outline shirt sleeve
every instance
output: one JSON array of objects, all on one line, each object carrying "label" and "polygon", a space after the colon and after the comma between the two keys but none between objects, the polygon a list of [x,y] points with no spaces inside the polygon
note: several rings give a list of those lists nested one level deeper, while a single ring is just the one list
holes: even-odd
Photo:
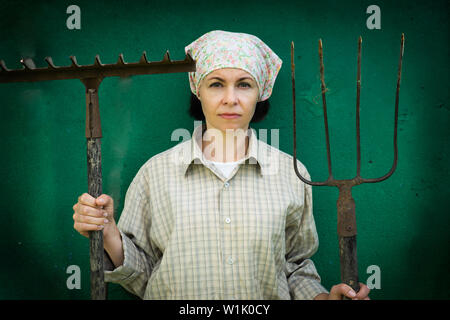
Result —
[{"label": "shirt sleeve", "polygon": [[148,185],[143,169],[141,169],[133,180],[126,194],[124,207],[118,223],[118,227],[122,240],[124,255],[124,261],[122,265],[112,270],[105,270],[105,281],[117,283],[124,287],[125,289],[141,298],[144,297],[146,287],[156,260],[155,255],[150,245],[150,238],[149,233],[151,221],[150,216],[150,199],[148,189]]},{"label": "shirt sleeve", "polygon": [[[295,300],[311,300],[321,293],[329,293],[320,283],[320,277],[312,260],[308,259],[317,251],[319,242],[312,210],[312,189],[311,185],[305,184],[295,176],[296,182],[295,182],[297,193],[303,201],[303,205],[295,206],[293,210],[288,215],[288,219],[286,223],[286,261],[285,270],[288,282],[291,298]],[[310,180],[310,176],[306,169],[299,161],[298,166],[299,170],[306,179]]]}]

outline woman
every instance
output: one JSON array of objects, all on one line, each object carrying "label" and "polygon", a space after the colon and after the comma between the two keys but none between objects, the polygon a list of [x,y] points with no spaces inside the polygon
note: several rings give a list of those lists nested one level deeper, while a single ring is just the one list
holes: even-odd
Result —
[{"label": "woman", "polygon": [[[103,229],[105,250],[114,264],[115,270],[105,271],[105,280],[119,283],[126,289],[144,299],[340,299],[343,295],[357,299],[366,299],[369,291],[363,283],[357,295],[345,284],[336,285],[328,292],[320,283],[320,278],[310,258],[318,248],[317,234],[312,213],[312,198],[311,187],[301,182],[294,173],[291,156],[259,140],[249,125],[252,119],[261,120],[267,111],[269,98],[282,62],[276,54],[257,37],[242,33],[211,31],[184,48],[196,61],[197,71],[188,75],[191,89],[194,96],[190,114],[205,120],[205,124],[195,128],[192,139],[183,142],[153,157],[142,166],[127,191],[124,208],[117,226],[114,219],[113,199],[105,194],[95,199],[85,192],[74,206],[74,228],[84,236],[88,236],[88,231]],[[309,176],[305,167],[298,161],[303,176]]]}]

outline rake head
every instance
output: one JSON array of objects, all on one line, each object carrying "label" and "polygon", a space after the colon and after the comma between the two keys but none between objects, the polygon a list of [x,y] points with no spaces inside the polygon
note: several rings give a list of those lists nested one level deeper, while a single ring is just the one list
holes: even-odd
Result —
[{"label": "rake head", "polygon": [[333,177],[330,151],[326,99],[326,87],[324,77],[323,50],[321,38],[319,43],[320,74],[324,119],[326,142],[328,169],[328,178],[326,181],[318,182],[309,181],[299,173],[297,166],[296,139],[296,115],[295,92],[295,75],[294,52],[294,42],[291,43],[291,64],[293,95],[293,123],[294,147],[293,160],[295,173],[299,178],[303,182],[313,186],[331,186],[338,187],[339,191],[339,196],[337,201],[338,223],[337,229],[339,238],[340,253],[341,259],[341,278],[343,283],[347,283],[357,291],[359,290],[357,262],[356,255],[356,227],[355,202],[350,191],[352,187],[364,183],[374,183],[383,181],[390,177],[396,169],[398,156],[397,140],[399,94],[404,46],[404,35],[402,32],[401,39],[401,45],[397,81],[395,107],[394,130],[394,162],[389,172],[382,177],[366,179],[361,177],[360,173],[361,165],[360,138],[360,99],[361,77],[361,51],[362,37],[358,38],[357,76],[356,105],[356,133],[357,155],[357,168],[355,178],[344,180],[338,180]]},{"label": "rake head", "polygon": [[51,57],[46,57],[45,60],[49,66],[44,68],[36,68],[34,61],[29,58],[19,60],[23,66],[23,69],[13,70],[8,69],[4,61],[0,59],[0,83],[13,82],[28,82],[54,80],[73,79],[87,79],[108,77],[113,76],[126,77],[136,75],[181,72],[195,71],[195,61],[187,53],[184,60],[172,61],[169,55],[169,51],[166,51],[161,61],[149,62],[145,50],[139,61],[132,63],[125,62],[122,54],[120,54],[117,63],[113,64],[102,64],[99,55],[95,56],[94,64],[82,66],[78,64],[75,56],[70,56],[71,66],[55,66]]}]

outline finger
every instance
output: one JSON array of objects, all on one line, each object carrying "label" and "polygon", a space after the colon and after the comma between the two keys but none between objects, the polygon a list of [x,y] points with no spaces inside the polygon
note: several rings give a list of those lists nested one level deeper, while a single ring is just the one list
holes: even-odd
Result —
[{"label": "finger", "polygon": [[358,300],[362,300],[369,296],[369,292],[370,294],[370,289],[365,284],[361,283],[360,284],[360,289],[357,294],[356,297]]},{"label": "finger", "polygon": [[76,222],[89,224],[100,225],[104,225],[110,222],[105,218],[98,218],[90,216],[86,216],[80,215],[75,213],[73,216],[74,221]]},{"label": "finger", "polygon": [[336,300],[338,300],[342,299],[342,296],[345,296],[349,298],[353,298],[357,296],[355,292],[349,285],[342,283],[332,287],[330,291],[329,299]]},{"label": "finger", "polygon": [[109,195],[103,194],[96,199],[95,198],[95,202],[97,206],[110,207],[113,205],[113,200]]},{"label": "finger", "polygon": [[78,205],[75,211],[77,213],[81,215],[87,216],[98,217],[96,218],[102,217],[106,217],[107,215],[106,211],[102,209],[98,209],[90,207],[91,206],[82,205]]},{"label": "finger", "polygon": [[78,202],[84,205],[90,206],[92,207],[96,207],[96,205],[95,198],[90,195],[91,194],[85,193],[78,198]]},{"label": "finger", "polygon": [[75,222],[74,225],[74,229],[78,231],[80,233],[88,231],[96,231],[101,230],[105,227],[102,225],[98,225],[85,223]]}]

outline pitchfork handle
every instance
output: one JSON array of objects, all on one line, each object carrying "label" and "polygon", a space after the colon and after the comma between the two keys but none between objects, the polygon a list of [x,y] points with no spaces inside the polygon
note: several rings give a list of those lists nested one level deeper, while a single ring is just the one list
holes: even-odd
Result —
[{"label": "pitchfork handle", "polygon": [[341,267],[341,282],[351,286],[353,290],[357,293],[360,289],[358,277],[358,269],[356,247],[356,236],[346,237],[339,236],[340,261]]},{"label": "pitchfork handle", "polygon": [[358,271],[356,239],[356,225],[355,202],[351,194],[351,187],[348,185],[342,185],[339,189],[339,195],[337,203],[338,215],[337,219],[340,257],[341,275],[341,282],[351,286],[356,293],[360,289],[358,277]]}]

